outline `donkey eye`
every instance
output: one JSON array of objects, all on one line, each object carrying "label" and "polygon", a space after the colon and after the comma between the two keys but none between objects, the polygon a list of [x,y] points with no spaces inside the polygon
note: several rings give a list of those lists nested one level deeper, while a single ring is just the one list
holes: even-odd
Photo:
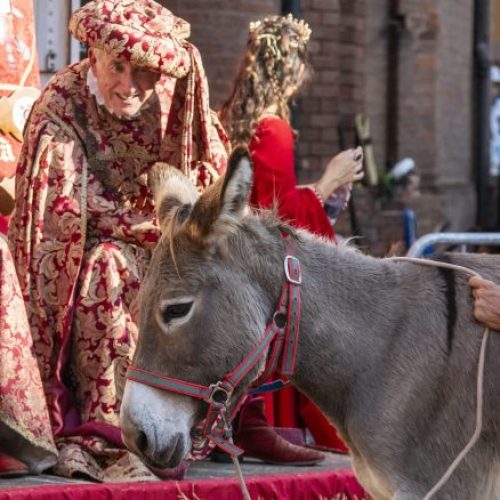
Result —
[{"label": "donkey eye", "polygon": [[168,305],[162,308],[161,315],[162,320],[166,325],[172,320],[176,319],[181,318],[187,315],[191,309],[193,302],[192,301],[188,302],[172,304]]}]

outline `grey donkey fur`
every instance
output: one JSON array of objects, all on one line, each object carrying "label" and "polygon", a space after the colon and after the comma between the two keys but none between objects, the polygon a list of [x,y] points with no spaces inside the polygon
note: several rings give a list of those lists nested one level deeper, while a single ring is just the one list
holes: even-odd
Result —
[{"label": "grey donkey fur", "polygon": [[[465,274],[369,257],[346,247],[338,247],[302,231],[292,231],[304,275],[301,287],[302,311],[296,369],[292,383],[316,403],[335,426],[350,449],[357,478],[374,499],[420,499],[432,488],[467,442],[474,429],[477,365],[483,328],[473,320],[471,295]],[[207,384],[215,382],[237,365],[259,340],[276,306],[284,280],[283,264],[284,252],[280,236],[281,225],[270,217],[259,217],[246,210],[251,180],[251,166],[241,151],[232,156],[226,179],[211,187],[198,200],[195,194],[183,198],[168,189],[168,175],[164,176],[159,203],[163,233],[142,288],[140,300],[141,317],[139,338],[134,365],[167,376]],[[435,498],[450,499],[500,499],[500,335],[492,333],[487,349],[484,386],[484,419],[482,437]],[[174,466],[183,456],[149,451],[146,440],[154,437],[143,432],[140,421],[133,423],[133,432],[127,419],[131,409],[125,401],[121,417],[129,426],[123,433],[132,443],[142,431],[142,444],[133,448],[151,463]],[[484,277],[500,282],[500,259],[492,255],[449,255],[450,261],[478,271]],[[192,296],[194,302],[187,321],[175,327],[162,315],[165,303]],[[191,423],[196,423],[203,417],[206,405],[195,400]],[[242,382],[247,386],[257,375],[257,369]],[[190,445],[189,436],[181,436],[188,449]],[[187,397],[172,395],[173,402]],[[163,425],[159,416],[156,425]],[[170,462],[161,459],[169,455]]]}]

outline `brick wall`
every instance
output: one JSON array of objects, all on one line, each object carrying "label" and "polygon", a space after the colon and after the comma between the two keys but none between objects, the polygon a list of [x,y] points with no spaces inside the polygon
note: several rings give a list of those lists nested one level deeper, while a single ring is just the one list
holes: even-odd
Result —
[{"label": "brick wall", "polygon": [[[399,122],[399,157],[414,157],[422,179],[424,195],[415,205],[422,232],[433,230],[436,225],[447,222],[453,230],[465,230],[473,225],[475,214],[474,191],[471,168],[472,82],[472,0],[461,0],[442,2],[430,0],[401,0],[402,10],[406,20],[406,28],[401,41],[400,59],[401,63],[399,98],[400,109]],[[437,199],[431,202],[432,196]]]},{"label": "brick wall", "polygon": [[[403,236],[402,208],[409,206],[416,210],[420,234],[434,230],[449,220],[453,229],[464,230],[470,227],[474,218],[474,190],[471,180],[471,90],[472,0],[401,0],[401,12],[407,21],[400,38],[399,61],[399,92],[392,99],[398,99],[398,158],[409,156],[415,159],[423,184],[421,197],[412,201],[387,203],[377,197],[377,191],[357,186],[354,198],[360,233],[365,236],[364,245],[371,252],[381,254]],[[297,101],[299,138],[297,153],[299,181],[309,182],[317,179],[328,160],[339,151],[339,125],[344,131],[344,146],[351,147],[354,143],[354,115],[360,111],[370,117],[376,159],[381,172],[386,169],[387,46],[388,0],[301,0],[301,13],[312,29],[310,51],[314,74]],[[200,49],[209,79],[212,106],[217,108],[228,94],[244,49],[249,21],[280,12],[280,0],[169,0],[165,3],[173,12],[192,23],[192,40]],[[346,213],[338,222],[339,231],[347,236],[353,233],[349,217]]]},{"label": "brick wall", "polygon": [[473,70],[472,66],[473,28],[472,24],[473,14],[473,0],[459,0],[453,3],[448,2],[440,3],[440,18],[447,20],[441,24],[439,55],[440,65],[437,74],[437,105],[436,127],[438,148],[437,161],[437,179],[436,184],[443,201],[444,216],[451,222],[453,228],[471,227],[475,221],[475,191],[473,182],[472,135],[472,118],[473,114],[472,95]]},{"label": "brick wall", "polygon": [[366,4],[365,18],[370,21],[365,22],[365,37],[366,51],[364,71],[365,75],[365,85],[364,89],[365,101],[364,113],[369,117],[371,125],[371,132],[375,157],[379,170],[384,170],[386,163],[386,118],[387,96],[387,59],[388,41],[387,37],[388,31],[388,0],[368,0]]},{"label": "brick wall", "polygon": [[200,51],[209,82],[211,106],[216,109],[227,98],[238,69],[246,44],[249,22],[273,14],[280,14],[281,0],[164,0],[159,2],[191,24],[191,41],[197,46]]},{"label": "brick wall", "polygon": [[[472,103],[470,99],[463,98],[472,94],[472,29],[471,20],[473,16],[473,2],[469,0],[460,0],[452,3],[440,3],[440,17],[447,20],[441,24],[440,44],[438,52],[441,63],[437,74],[437,97],[438,103],[436,121],[437,119],[438,161],[439,165],[438,176],[442,181],[446,180],[469,181],[470,177],[471,153],[471,125]],[[460,33],[460,45],[457,40],[457,33]]]},{"label": "brick wall", "polygon": [[400,41],[399,61],[400,61],[399,81],[398,152],[400,157],[408,156],[414,159],[426,185],[433,182],[436,170],[437,146],[436,125],[437,87],[436,75],[439,64],[438,52],[439,19],[435,0],[401,0],[401,11],[405,18],[406,28],[403,32]]},{"label": "brick wall", "polygon": [[339,126],[343,128],[345,147],[354,145],[353,120],[355,113],[362,110],[365,95],[363,86],[364,76],[363,66],[365,49],[364,36],[364,18],[363,13],[364,1],[338,0],[301,0],[301,15],[309,24],[312,30],[310,45],[311,62],[314,71],[312,79],[303,90],[298,102],[300,113],[298,125],[300,139],[298,144],[299,176],[302,181],[309,182],[317,179],[329,159],[339,151]]},{"label": "brick wall", "polygon": [[[451,230],[467,230],[473,225],[475,214],[474,186],[472,180],[471,136],[472,116],[472,0],[464,0],[436,2],[432,0],[400,0],[400,10],[405,19],[405,28],[401,34],[399,49],[399,94],[388,98],[398,99],[398,158],[413,157],[422,178],[422,193],[419,198],[401,201],[380,199],[376,190],[369,190],[360,186],[355,190],[354,202],[359,230],[364,248],[373,253],[381,255],[390,249],[392,243],[404,237],[403,211],[405,207],[414,209],[417,217],[418,235],[441,229],[446,223]],[[335,4],[339,9],[339,23],[343,24],[336,42],[339,84],[336,121],[349,120],[359,108],[371,119],[375,154],[379,169],[385,170],[385,141],[386,109],[388,0],[370,0],[370,2],[330,3],[330,9]],[[342,234],[352,234],[351,220],[346,212],[338,222],[337,227]],[[344,18],[362,17],[354,25],[364,29],[364,35],[356,35],[356,29],[349,33],[349,22],[344,23]],[[340,56],[351,53],[352,59],[343,61]]]}]

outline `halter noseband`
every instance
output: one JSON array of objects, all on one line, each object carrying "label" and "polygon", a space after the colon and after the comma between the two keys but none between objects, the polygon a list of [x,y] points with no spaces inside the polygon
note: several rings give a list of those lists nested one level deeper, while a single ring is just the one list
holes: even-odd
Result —
[{"label": "halter noseband", "polygon": [[228,407],[231,396],[242,380],[256,365],[263,357],[269,353],[264,371],[251,385],[255,387],[266,381],[278,368],[280,358],[281,360],[279,371],[287,380],[293,375],[295,364],[299,333],[301,305],[300,295],[301,275],[300,261],[295,255],[294,246],[289,236],[285,234],[282,238],[285,249],[284,268],[285,280],[278,305],[259,342],[249,354],[230,372],[217,382],[207,386],[159,375],[149,371],[130,366],[126,375],[127,379],[166,391],[182,394],[202,400],[209,404],[204,426],[198,429],[198,435],[193,441],[193,455],[201,458],[207,455],[210,449],[210,442],[234,457],[240,455],[243,451],[232,443],[231,422],[243,402],[246,395],[245,391],[241,394],[230,412]]}]

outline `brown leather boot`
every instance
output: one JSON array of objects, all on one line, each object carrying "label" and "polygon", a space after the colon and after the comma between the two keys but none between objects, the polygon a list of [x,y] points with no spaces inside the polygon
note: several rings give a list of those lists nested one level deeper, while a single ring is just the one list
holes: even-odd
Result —
[{"label": "brown leather boot", "polygon": [[325,459],[325,454],[319,451],[292,444],[279,435],[268,423],[265,415],[263,398],[252,398],[247,400],[241,408],[238,422],[235,428],[234,437],[235,444],[244,450],[246,456],[254,457],[269,463],[287,465],[313,465]]}]

